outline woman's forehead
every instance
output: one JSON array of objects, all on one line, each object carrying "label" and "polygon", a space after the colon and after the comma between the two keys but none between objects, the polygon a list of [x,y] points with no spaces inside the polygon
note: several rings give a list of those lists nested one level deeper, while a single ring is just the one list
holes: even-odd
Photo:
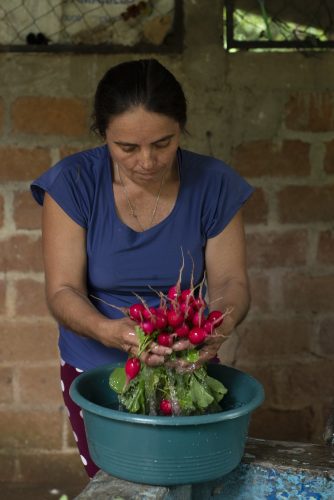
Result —
[{"label": "woman's forehead", "polygon": [[137,107],[123,113],[112,118],[109,122],[106,132],[109,137],[120,142],[135,144],[139,144],[147,142],[152,143],[170,135],[174,135],[179,132],[180,128],[178,122],[168,116],[148,111],[142,107]]}]

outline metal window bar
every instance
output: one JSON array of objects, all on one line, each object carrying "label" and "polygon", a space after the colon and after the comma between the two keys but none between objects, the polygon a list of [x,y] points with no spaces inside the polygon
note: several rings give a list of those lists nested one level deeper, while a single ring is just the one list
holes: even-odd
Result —
[{"label": "metal window bar", "polygon": [[[24,36],[25,40],[18,43],[15,41],[8,43],[0,43],[0,52],[21,52],[25,53],[36,52],[51,52],[55,53],[62,52],[85,53],[126,53],[130,51],[134,53],[143,53],[147,52],[156,53],[180,53],[183,49],[184,28],[183,19],[183,0],[174,0],[173,17],[172,26],[162,43],[156,44],[141,40],[133,45],[129,45],[110,42],[107,39],[100,43],[85,43],[70,39],[64,43],[53,42],[51,38],[54,33],[38,33],[41,37],[41,41],[29,43],[29,34],[35,36],[35,34],[28,31],[26,33],[16,32],[16,38]],[[3,29],[3,23],[7,15],[19,7],[24,8],[28,0],[2,0],[0,3],[0,33]],[[96,0],[96,2],[102,10],[104,4],[124,4],[125,9],[137,6],[146,3],[156,10],[156,3],[149,0],[145,2],[127,0]],[[53,10],[62,5],[68,3],[68,0],[59,0],[57,4],[55,0],[49,4],[49,0],[43,0],[38,4],[44,3],[46,7],[50,5],[50,9],[43,14],[48,14]],[[36,15],[31,24],[31,27],[37,29],[39,19]],[[33,16],[36,14],[30,11],[28,15]],[[88,33],[90,26],[86,23]],[[95,2],[87,0],[87,4]],[[84,14],[81,21],[85,22]],[[12,31],[15,32],[15,27],[11,27]],[[80,0],[76,3],[80,4]],[[86,3],[82,0],[81,3]]]},{"label": "metal window bar", "polygon": [[[307,28],[305,32],[306,35],[304,39],[299,39],[294,37],[293,28],[293,23],[291,23],[290,30],[291,39],[276,40],[272,39],[259,39],[264,35],[259,28],[259,37],[251,39],[238,39],[235,33],[235,29],[236,11],[240,5],[240,1],[236,0],[224,0],[225,36],[225,46],[228,51],[232,49],[246,50],[253,49],[260,49],[264,50],[268,49],[306,49],[309,51],[323,49],[334,49],[334,2],[325,0],[318,0],[318,7],[313,12],[309,12],[310,17],[309,26],[312,26],[312,22],[317,21],[316,16],[317,12],[321,9],[325,10],[328,15],[328,25],[332,30],[331,32],[333,39],[322,40],[312,34],[307,34]],[[279,3],[274,0],[254,0],[253,3],[258,4],[258,12],[261,13],[261,4],[265,7],[272,22],[279,24],[280,16],[284,16],[284,7],[275,14],[273,7]],[[285,4],[291,8],[292,0],[286,0]],[[247,18],[247,12],[245,12],[245,18]],[[286,23],[284,28],[287,29]]]}]

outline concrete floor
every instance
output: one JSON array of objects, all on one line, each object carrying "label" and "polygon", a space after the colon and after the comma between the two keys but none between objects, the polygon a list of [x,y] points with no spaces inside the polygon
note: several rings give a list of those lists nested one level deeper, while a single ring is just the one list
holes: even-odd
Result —
[{"label": "concrete floor", "polygon": [[81,480],[81,482],[65,484],[61,487],[49,484],[33,484],[11,483],[0,483],[0,498],[4,500],[59,500],[63,496],[62,500],[73,500],[76,496],[80,494],[89,481],[85,479],[85,481]]}]

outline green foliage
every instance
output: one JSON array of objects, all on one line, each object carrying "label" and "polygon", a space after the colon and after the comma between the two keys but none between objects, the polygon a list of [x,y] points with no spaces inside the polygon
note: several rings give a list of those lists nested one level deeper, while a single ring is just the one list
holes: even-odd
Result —
[{"label": "green foliage", "polygon": [[[150,414],[157,414],[161,399],[168,399],[173,402],[175,414],[186,415],[193,415],[220,410],[219,403],[227,391],[221,382],[209,376],[204,366],[189,372],[179,373],[175,370],[164,366],[156,367],[150,367],[142,363],[141,371],[136,377],[127,383],[123,367],[114,369],[110,376],[109,382],[112,389],[119,394],[119,400],[122,406],[131,413]],[[187,352],[186,356],[196,358],[196,354]]]}]

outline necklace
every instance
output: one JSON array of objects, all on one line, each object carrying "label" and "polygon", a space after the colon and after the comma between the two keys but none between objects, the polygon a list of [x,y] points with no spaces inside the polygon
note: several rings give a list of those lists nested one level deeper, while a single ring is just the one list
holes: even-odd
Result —
[{"label": "necklace", "polygon": [[163,173],[160,184],[158,193],[156,198],[154,207],[152,213],[151,219],[148,227],[144,228],[140,221],[137,213],[135,208],[131,202],[129,196],[127,189],[121,176],[119,167],[117,163],[115,163],[118,175],[126,198],[130,213],[130,215],[136,219],[137,223],[142,231],[149,229],[153,224],[156,213],[158,206],[163,185],[164,182],[165,172]]}]

